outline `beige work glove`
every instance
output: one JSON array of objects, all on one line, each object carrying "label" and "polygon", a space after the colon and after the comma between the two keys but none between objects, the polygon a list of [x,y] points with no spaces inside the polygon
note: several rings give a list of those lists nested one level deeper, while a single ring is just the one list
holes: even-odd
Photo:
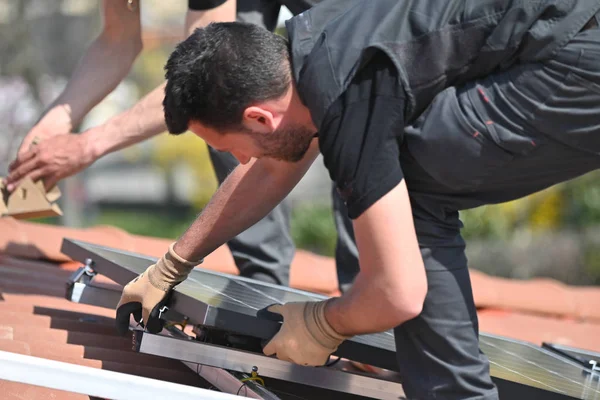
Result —
[{"label": "beige work glove", "polygon": [[344,341],[350,338],[337,333],[325,318],[325,309],[328,300],[317,302],[292,302],[281,305],[277,304],[270,306],[266,309],[269,313],[280,314],[283,318],[283,322],[279,331],[263,349],[264,354],[268,356],[275,354],[279,359],[292,362],[300,365],[315,366],[321,366],[325,364],[332,353],[336,351],[339,345]]},{"label": "beige work glove", "polygon": [[186,279],[195,266],[199,265],[203,260],[196,262],[187,261],[175,253],[172,243],[167,252],[157,263],[152,265],[125,286],[116,311],[116,322],[118,332],[123,335],[127,333],[131,314],[148,332],[157,333],[162,330],[164,323],[160,318],[161,309],[167,302],[171,289]]}]

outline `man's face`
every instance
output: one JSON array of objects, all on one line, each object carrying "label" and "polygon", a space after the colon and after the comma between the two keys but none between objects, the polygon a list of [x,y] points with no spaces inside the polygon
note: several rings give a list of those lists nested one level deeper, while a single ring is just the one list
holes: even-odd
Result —
[{"label": "man's face", "polygon": [[216,150],[230,152],[242,164],[246,164],[253,158],[267,157],[288,162],[297,162],[301,160],[308,150],[314,134],[311,130],[299,125],[281,126],[273,132],[265,133],[242,129],[232,132],[218,132],[197,122],[192,122],[189,127],[190,131],[203,139]]}]

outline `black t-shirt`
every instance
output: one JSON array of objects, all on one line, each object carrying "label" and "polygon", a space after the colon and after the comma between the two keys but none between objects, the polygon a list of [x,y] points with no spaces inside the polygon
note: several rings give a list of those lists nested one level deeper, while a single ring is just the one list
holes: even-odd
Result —
[{"label": "black t-shirt", "polygon": [[192,10],[207,10],[215,8],[221,5],[227,1],[228,0],[188,0],[188,8]]},{"label": "black t-shirt", "polygon": [[349,217],[355,219],[402,181],[404,176],[400,163],[400,145],[403,139],[404,125],[405,94],[394,64],[384,53],[380,52],[369,61],[354,78],[344,93],[327,111],[319,133],[319,144],[325,165],[342,198],[346,203]]}]

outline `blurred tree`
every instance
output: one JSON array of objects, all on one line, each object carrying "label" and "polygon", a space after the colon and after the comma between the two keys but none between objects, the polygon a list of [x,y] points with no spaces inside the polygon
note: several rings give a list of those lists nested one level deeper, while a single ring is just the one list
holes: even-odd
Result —
[{"label": "blurred tree", "polygon": [[556,231],[562,229],[580,229],[600,224],[600,172],[592,172],[569,182],[557,185],[521,199],[497,205],[491,205],[461,212],[461,217],[465,226],[463,234],[466,238],[471,237],[498,239],[506,239],[516,231],[522,230],[540,233]]},{"label": "blurred tree", "polygon": [[175,168],[182,163],[189,167],[193,175],[192,190],[192,203],[195,208],[199,210],[207,204],[217,187],[218,183],[211,164],[206,143],[191,133],[187,133],[177,136],[173,136],[165,133],[156,137],[153,141],[153,147],[152,158],[157,165],[167,170]]},{"label": "blurred tree", "polygon": [[81,0],[77,3],[61,0],[0,0],[1,15],[0,24],[0,75],[23,78],[29,84],[36,99],[40,102],[40,106],[45,106],[51,99],[42,98],[40,85],[44,76],[56,77],[69,77],[84,49],[93,38],[100,28],[100,19],[98,13],[98,0]]},{"label": "blurred tree", "polygon": [[322,255],[330,256],[334,256],[337,236],[330,202],[317,202],[310,204],[303,204],[295,207],[292,213],[291,228],[292,237],[295,243],[298,248],[306,249]]}]

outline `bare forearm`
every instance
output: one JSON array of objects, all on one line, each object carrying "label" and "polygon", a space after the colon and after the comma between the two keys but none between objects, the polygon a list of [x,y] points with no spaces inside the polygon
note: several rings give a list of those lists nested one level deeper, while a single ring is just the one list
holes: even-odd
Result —
[{"label": "bare forearm", "polygon": [[114,89],[127,73],[142,48],[140,19],[139,8],[131,12],[124,1],[102,0],[103,30],[88,48],[76,67],[66,87],[49,109],[61,109],[66,110],[71,122],[71,130],[80,124],[86,114],[108,94]]},{"label": "bare forearm", "polygon": [[315,144],[301,162],[294,164],[289,164],[267,160],[261,160],[238,166],[223,183],[200,215],[183,235],[179,238],[175,247],[175,251],[187,260],[195,260],[205,257],[217,248],[248,228],[260,220],[282,201],[303,176],[316,156],[318,149]]},{"label": "bare forearm", "polygon": [[[176,252],[189,260],[199,259],[209,254],[222,244],[254,224],[264,216],[287,194],[285,190],[270,178],[265,179],[259,164],[248,166],[241,165],[234,170],[228,178],[221,186],[197,220],[190,227],[177,242]],[[263,198],[262,193],[269,193],[269,199]],[[260,187],[260,191],[256,189]]]},{"label": "bare forearm", "polygon": [[127,147],[134,144],[141,142],[165,131],[166,127],[162,105],[162,100],[164,96],[164,84],[158,87],[148,94],[131,108],[113,117],[104,124],[83,133],[89,137],[87,141],[90,145],[95,159],[99,158],[107,154]]},{"label": "bare forearm", "polygon": [[50,108],[63,107],[68,111],[71,121],[71,130],[81,123],[86,114],[115,88],[128,72],[141,48],[141,42],[138,48],[135,43],[124,41],[116,45],[100,35],[82,58],[64,90],[52,104]]},{"label": "bare forearm", "polygon": [[329,304],[326,313],[328,320],[338,333],[349,336],[381,332],[391,329],[414,317],[413,313],[407,313],[403,316],[399,316],[397,312],[391,312],[398,300],[391,300],[395,293],[391,292],[392,285],[383,277],[377,277],[370,279],[363,274],[358,273],[352,288],[341,297],[335,299]]},{"label": "bare forearm", "polygon": [[420,313],[427,290],[427,282],[423,262],[412,219],[412,213],[405,183],[404,181],[372,206],[362,215],[354,221],[354,230],[359,254],[361,270],[352,288],[341,297],[330,302],[326,311],[327,319],[336,331],[343,335],[354,335],[385,331],[415,317]]}]

